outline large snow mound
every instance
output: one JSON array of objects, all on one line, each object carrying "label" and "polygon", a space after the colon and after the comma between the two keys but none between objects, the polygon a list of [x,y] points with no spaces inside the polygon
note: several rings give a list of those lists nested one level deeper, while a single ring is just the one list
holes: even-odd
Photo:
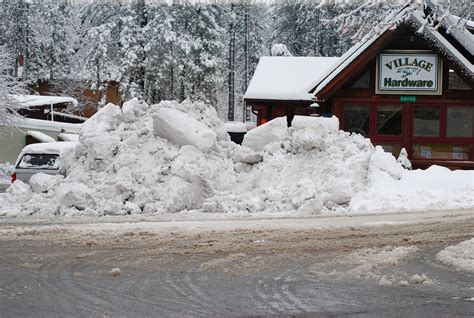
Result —
[{"label": "large snow mound", "polygon": [[150,106],[135,99],[124,104],[122,108],[109,104],[83,124],[77,147],[63,159],[65,177],[38,175],[33,178],[30,186],[16,181],[4,194],[0,194],[0,215],[116,215],[150,213],[172,213],[190,210],[206,212],[251,212],[348,213],[371,211],[470,208],[474,207],[473,172],[467,171],[452,172],[442,167],[433,167],[425,171],[405,171],[392,155],[387,154],[360,135],[339,131],[337,118],[295,117],[292,128],[286,128],[286,118],[278,118],[250,131],[243,146],[232,143],[214,108],[202,103],[166,101]]},{"label": "large snow mound", "polygon": [[461,270],[474,272],[474,238],[469,240],[462,242],[454,246],[450,246],[441,251],[437,255],[437,260],[447,265],[455,267],[457,269]]},{"label": "large snow mound", "polygon": [[203,151],[209,151],[216,141],[216,134],[204,124],[198,121],[181,111],[172,108],[162,107],[156,113],[153,119],[154,121],[153,126],[155,135],[162,137],[177,145],[191,145]]}]

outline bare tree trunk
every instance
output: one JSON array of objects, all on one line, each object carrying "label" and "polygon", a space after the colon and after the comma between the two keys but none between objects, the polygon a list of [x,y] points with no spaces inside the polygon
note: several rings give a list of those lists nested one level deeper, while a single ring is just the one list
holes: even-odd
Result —
[{"label": "bare tree trunk", "polygon": [[29,50],[27,46],[25,46],[23,53],[23,66],[22,79],[24,82],[28,78],[29,64]]}]

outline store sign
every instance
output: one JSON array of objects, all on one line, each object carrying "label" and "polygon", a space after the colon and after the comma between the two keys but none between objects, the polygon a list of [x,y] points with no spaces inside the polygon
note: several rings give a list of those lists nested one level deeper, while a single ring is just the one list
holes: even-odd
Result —
[{"label": "store sign", "polygon": [[439,59],[435,54],[425,53],[402,52],[388,53],[381,53],[378,58],[377,69],[377,86],[376,93],[383,94],[415,93],[419,94],[432,94],[437,95],[441,94],[441,63]]}]

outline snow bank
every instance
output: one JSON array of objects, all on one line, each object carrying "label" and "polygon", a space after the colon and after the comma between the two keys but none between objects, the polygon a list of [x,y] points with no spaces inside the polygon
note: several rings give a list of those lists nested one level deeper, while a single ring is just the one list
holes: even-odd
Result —
[{"label": "snow bank", "polygon": [[298,211],[302,213],[348,213],[372,211],[462,208],[474,207],[473,172],[465,171],[452,172],[441,167],[433,167],[425,171],[405,171],[393,157],[360,135],[339,131],[338,118],[295,117],[292,128],[286,128],[286,118],[278,118],[248,132],[243,147],[232,143],[224,125],[218,118],[215,109],[202,103],[164,101],[159,104],[150,106],[135,99],[125,103],[122,108],[108,104],[83,124],[79,137],[79,145],[62,160],[65,177],[35,176],[29,186],[17,181],[5,194],[0,194],[0,215],[120,215],[150,213],[171,213],[189,210],[208,212],[281,212]]},{"label": "snow bank", "polygon": [[[253,129],[246,134],[244,138],[243,145],[257,151],[262,151],[265,147],[267,145],[283,139],[287,132],[287,122],[286,117],[280,117]],[[339,122],[337,118],[333,116],[332,118],[319,118],[303,116],[295,116],[292,122],[292,127],[296,130],[306,129],[318,131],[329,131],[334,132],[339,130]]]},{"label": "snow bank", "polygon": [[443,250],[439,252],[436,256],[437,260],[447,265],[455,267],[457,269],[461,270],[474,272],[474,238],[460,243],[454,246],[450,246]]},{"label": "snow bank", "polygon": [[[1,205],[0,214],[92,215],[112,215],[173,212],[200,208],[205,198],[216,191],[229,188],[235,181],[234,162],[231,157],[232,150],[235,146],[230,140],[214,109],[201,103],[178,102],[165,102],[150,106],[133,100],[124,104],[122,109],[111,104],[107,105],[85,122],[79,136],[79,143],[73,155],[65,157],[63,161],[66,177],[53,179],[40,175],[32,179],[31,187],[20,182],[9,188],[9,193],[0,195]],[[187,138],[199,127],[214,138],[212,150],[206,151],[192,145],[179,145],[154,134],[153,119],[166,112],[175,114],[180,112],[181,124],[191,128],[190,132],[184,131],[183,135]],[[177,129],[169,126],[168,135]]]},{"label": "snow bank", "polygon": [[191,145],[203,151],[209,151],[216,141],[216,134],[204,124],[194,119],[181,111],[172,108],[162,107],[156,113],[153,119],[153,126],[155,135],[162,137],[177,145]]},{"label": "snow bank", "polygon": [[394,178],[393,174],[391,175],[382,171],[372,171],[370,179],[368,190],[359,193],[352,198],[349,208],[352,211],[407,211],[452,209],[474,208],[474,171],[451,171],[447,168],[436,166],[432,166],[425,170],[418,170],[410,171],[401,169],[399,178]]},{"label": "snow bank", "polygon": [[10,185],[11,174],[12,175],[14,171],[14,166],[9,163],[4,163],[6,164],[0,164],[0,189],[2,189],[2,186],[6,187]]}]

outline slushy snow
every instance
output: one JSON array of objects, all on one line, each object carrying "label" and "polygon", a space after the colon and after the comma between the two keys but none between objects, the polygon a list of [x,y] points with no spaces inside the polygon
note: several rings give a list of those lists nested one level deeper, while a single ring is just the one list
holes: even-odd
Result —
[{"label": "slushy snow", "polygon": [[436,257],[438,261],[439,261],[446,265],[451,266],[459,270],[474,272],[474,238],[469,240],[465,241],[453,246],[450,246],[439,252]]},{"label": "slushy snow", "polygon": [[248,132],[242,146],[232,143],[226,131],[226,126],[219,120],[215,109],[202,103],[166,101],[150,106],[135,99],[125,103],[122,108],[108,104],[82,125],[77,147],[62,160],[65,177],[36,176],[30,185],[17,181],[4,194],[0,194],[0,215],[114,215],[168,213],[195,210],[204,212],[251,213],[257,212],[344,213],[375,211],[474,208],[474,176],[472,171],[452,171],[435,166],[427,170],[405,171],[392,155],[385,153],[381,147],[375,147],[363,136],[338,130],[339,124],[336,117],[328,118],[295,116],[291,129],[286,127],[286,118],[277,118]]}]

